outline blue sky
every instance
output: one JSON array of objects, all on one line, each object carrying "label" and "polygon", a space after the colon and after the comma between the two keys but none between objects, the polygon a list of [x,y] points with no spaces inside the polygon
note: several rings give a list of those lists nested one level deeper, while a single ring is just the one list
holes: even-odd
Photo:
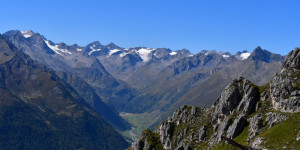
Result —
[{"label": "blue sky", "polygon": [[97,40],[103,44],[114,43],[125,48],[139,46],[154,47],[152,48],[165,47],[175,50],[186,48],[190,50],[194,53],[204,49],[208,50],[227,51],[234,53],[238,51],[247,50],[252,51],[255,47],[259,45],[263,48],[276,53],[285,54],[296,47],[300,47],[300,15],[299,10],[300,2],[290,0],[288,1],[264,0],[224,0],[220,1],[212,0],[181,0],[183,1],[172,0],[91,0],[2,0],[0,7],[0,34],[10,30],[26,30],[30,29],[43,35],[54,42],[64,42],[68,44],[72,44],[76,43],[83,46],[89,43]]}]

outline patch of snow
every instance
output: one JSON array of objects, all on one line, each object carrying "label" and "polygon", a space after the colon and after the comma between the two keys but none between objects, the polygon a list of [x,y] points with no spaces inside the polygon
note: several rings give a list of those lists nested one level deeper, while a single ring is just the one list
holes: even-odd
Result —
[{"label": "patch of snow", "polygon": [[21,31],[22,35],[26,38],[28,38],[32,36],[34,34],[30,31]]},{"label": "patch of snow", "polygon": [[243,52],[240,56],[242,61],[243,60],[246,60],[251,54],[252,53],[246,52],[244,54]]},{"label": "patch of snow", "polygon": [[62,49],[58,48],[58,45],[54,45],[54,46],[50,44],[50,42],[48,40],[44,40],[47,46],[58,54],[61,55],[62,55],[62,53],[72,54],[72,53],[65,49]]},{"label": "patch of snow", "polygon": [[231,56],[223,54],[222,57],[225,58],[229,58]]},{"label": "patch of snow", "polygon": [[75,50],[79,51],[82,51],[82,48],[78,48]]},{"label": "patch of snow", "polygon": [[93,44],[94,45],[90,46],[91,51],[87,54],[90,55],[94,52],[96,51],[100,51],[102,49],[95,49],[95,45]]},{"label": "patch of snow", "polygon": [[142,48],[138,50],[137,51],[137,52],[143,60],[143,62],[145,62],[149,61],[149,56],[148,58],[149,53],[150,53],[154,50],[156,49]]},{"label": "patch of snow", "polygon": [[109,56],[115,53],[121,51],[118,49],[112,49],[114,50],[110,50],[109,55],[108,53]]},{"label": "patch of snow", "polygon": [[118,56],[123,57],[125,56],[129,53],[124,52],[122,53]]},{"label": "patch of snow", "polygon": [[171,55],[176,55],[178,53],[174,51],[169,54]]},{"label": "patch of snow", "polygon": [[188,55],[188,57],[193,57],[192,53],[191,55]]}]

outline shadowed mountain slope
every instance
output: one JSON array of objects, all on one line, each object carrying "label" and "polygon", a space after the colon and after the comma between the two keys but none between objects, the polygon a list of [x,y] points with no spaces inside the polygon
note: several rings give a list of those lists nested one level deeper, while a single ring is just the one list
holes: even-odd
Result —
[{"label": "shadowed mountain slope", "polygon": [[55,72],[43,65],[36,63],[28,56],[18,50],[11,44],[5,41],[0,34],[0,113],[0,136],[1,140],[0,144],[2,149],[113,149],[123,149],[129,145],[119,133],[118,133],[99,116],[73,88],[58,77]]}]

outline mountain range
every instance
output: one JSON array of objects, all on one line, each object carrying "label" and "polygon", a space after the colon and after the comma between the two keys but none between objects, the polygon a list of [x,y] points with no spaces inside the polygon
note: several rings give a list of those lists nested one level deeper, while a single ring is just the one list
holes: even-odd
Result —
[{"label": "mountain range", "polygon": [[245,150],[264,149],[300,149],[300,84],[300,48],[297,48],[290,52],[282,66],[280,73],[276,74],[271,81],[266,84],[261,86],[257,86],[247,79],[242,77],[232,80],[218,97],[210,108],[201,108],[193,106],[189,106],[185,105],[176,110],[173,114],[156,126],[154,132],[148,129],[143,132],[140,138],[137,142],[133,143],[130,149],[137,150],[149,150],[154,149],[158,150],[169,149],[183,150],[204,149],[241,149]]},{"label": "mountain range", "polygon": [[0,144],[2,149],[112,149],[125,149],[128,145],[124,138],[99,116],[80,94],[75,91],[72,87],[61,79],[53,70],[48,68],[44,65],[35,62],[27,55],[18,50],[14,45],[8,42],[0,35],[0,96],[0,137],[1,141]]},{"label": "mountain range", "polygon": [[[275,74],[280,72],[284,57],[278,54],[274,54],[259,47],[255,48],[252,53],[245,51],[239,52],[233,55],[227,52],[217,52],[213,50],[203,50],[196,54],[192,54],[189,50],[184,49],[175,51],[167,48],[153,48],[141,47],[123,48],[112,43],[104,45],[97,41],[90,43],[85,46],[73,45],[68,45],[64,43],[55,43],[38,33],[31,31],[22,31],[14,30],[3,33],[3,39],[15,47],[16,51],[22,53],[35,63],[42,65],[46,68],[52,70],[53,75],[80,97],[81,101],[80,105],[83,104],[97,114],[98,117],[102,118],[115,129],[122,133],[132,130],[136,136],[141,131],[132,129],[149,127],[153,129],[158,124],[172,114],[175,110],[183,105],[193,105],[201,107],[207,107],[211,106],[221,93],[224,88],[234,79],[242,76],[248,79],[254,84],[263,85],[267,83],[273,78]],[[146,123],[141,121],[136,118],[146,118]],[[127,140],[131,141],[133,137],[126,135]],[[23,84],[18,86],[23,88]]]}]

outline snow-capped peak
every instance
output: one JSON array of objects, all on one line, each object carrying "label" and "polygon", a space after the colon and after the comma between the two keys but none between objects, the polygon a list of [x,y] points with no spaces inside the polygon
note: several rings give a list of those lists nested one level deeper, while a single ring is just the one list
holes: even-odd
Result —
[{"label": "snow-capped peak", "polygon": [[252,54],[248,52],[245,52],[240,54],[241,60],[245,60],[249,58],[248,57]]},{"label": "snow-capped peak", "polygon": [[29,38],[30,37],[34,34],[31,30],[26,30],[28,31],[21,31],[21,33],[25,38]]}]

